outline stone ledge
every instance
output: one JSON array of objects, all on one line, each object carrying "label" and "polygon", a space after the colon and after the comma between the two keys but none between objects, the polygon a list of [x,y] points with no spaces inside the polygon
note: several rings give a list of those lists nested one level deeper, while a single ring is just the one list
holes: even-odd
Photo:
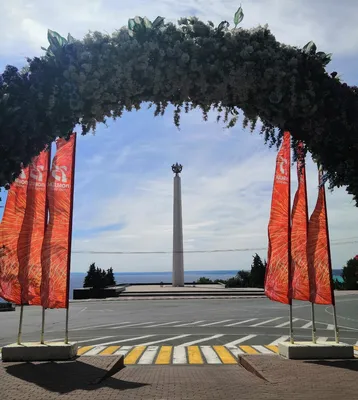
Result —
[{"label": "stone ledge", "polygon": [[27,342],[29,343],[15,344],[11,344],[2,348],[2,362],[18,362],[23,361],[27,362],[34,361],[56,361],[71,360],[75,358],[77,354],[78,346],[77,342],[73,342],[66,344],[62,342],[54,342],[42,344],[37,342]]},{"label": "stone ledge", "polygon": [[288,359],[307,360],[330,359],[350,359],[354,358],[354,349],[352,345],[342,343],[330,342],[319,342],[315,344],[312,342],[296,342],[292,344],[288,342],[278,343],[278,349],[280,355]]}]

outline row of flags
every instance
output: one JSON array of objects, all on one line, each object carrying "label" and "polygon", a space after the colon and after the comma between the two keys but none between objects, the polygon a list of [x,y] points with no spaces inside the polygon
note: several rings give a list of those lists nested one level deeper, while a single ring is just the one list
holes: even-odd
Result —
[{"label": "row of flags", "polygon": [[267,267],[265,281],[265,293],[272,300],[291,305],[292,299],[307,301],[316,304],[334,304],[334,298],[331,261],[324,182],[323,172],[319,168],[319,184],[317,204],[310,218],[308,216],[307,191],[305,165],[303,154],[303,144],[299,143],[297,148],[298,158],[297,166],[298,186],[291,211],[291,195],[290,191],[291,181],[290,171],[291,159],[290,133],[285,131],[282,145],[277,156],[270,217],[268,229],[269,242]]},{"label": "row of flags", "polygon": [[76,136],[74,132],[68,141],[59,138],[56,142],[56,153],[51,163],[51,147],[46,149],[33,159],[31,164],[22,170],[20,175],[10,187],[0,228],[1,239],[0,270],[0,297],[10,302],[17,304],[41,305],[45,308],[68,308],[69,277],[72,221]]}]

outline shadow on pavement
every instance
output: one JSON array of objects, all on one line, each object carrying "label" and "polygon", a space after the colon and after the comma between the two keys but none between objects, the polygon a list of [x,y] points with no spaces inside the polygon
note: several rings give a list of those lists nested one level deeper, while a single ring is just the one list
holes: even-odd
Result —
[{"label": "shadow on pavement", "polygon": [[148,384],[125,381],[110,377],[97,384],[94,383],[104,375],[106,371],[91,364],[76,360],[72,362],[65,362],[59,363],[55,362],[35,363],[24,363],[13,365],[5,366],[6,372],[12,376],[36,385],[46,390],[63,394],[69,393],[76,390],[82,390],[93,391],[103,387],[107,387],[119,390],[126,390],[140,388]]},{"label": "shadow on pavement", "polygon": [[354,359],[350,359],[352,360],[323,360],[309,361],[305,361],[305,363],[318,365],[323,366],[338,368],[349,370],[356,371],[358,372],[358,360]]}]

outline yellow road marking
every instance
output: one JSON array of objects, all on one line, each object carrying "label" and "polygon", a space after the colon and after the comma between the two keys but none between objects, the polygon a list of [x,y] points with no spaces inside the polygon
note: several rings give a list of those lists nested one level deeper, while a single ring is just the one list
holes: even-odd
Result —
[{"label": "yellow road marking", "polygon": [[358,346],[354,346],[354,350],[358,351]]},{"label": "yellow road marking", "polygon": [[199,346],[188,346],[188,363],[191,364],[204,364],[204,360],[203,359],[200,351]]},{"label": "yellow road marking", "polygon": [[160,365],[166,364],[170,364],[171,362],[171,357],[173,346],[162,346],[156,360],[155,364],[162,364]]},{"label": "yellow road marking", "polygon": [[110,346],[108,347],[98,354],[101,355],[110,355],[112,354],[120,348],[120,346]]},{"label": "yellow road marking", "polygon": [[213,346],[214,349],[216,353],[217,353],[223,364],[237,364],[237,361],[229,351],[223,346]]},{"label": "yellow road marking", "polygon": [[80,348],[79,347],[77,354],[77,355],[81,356],[79,355],[82,355],[93,348],[95,346],[85,346]]},{"label": "yellow road marking", "polygon": [[273,352],[278,354],[278,346],[274,345],[265,345],[266,348],[272,351],[273,351]]},{"label": "yellow road marking", "polygon": [[127,355],[124,360],[124,364],[135,364],[138,360],[144,351],[146,347],[147,346],[136,346],[135,348],[130,351]]},{"label": "yellow road marking", "polygon": [[239,346],[240,348],[241,349],[248,354],[260,354],[257,350],[252,347],[247,345],[242,345],[244,346]]}]

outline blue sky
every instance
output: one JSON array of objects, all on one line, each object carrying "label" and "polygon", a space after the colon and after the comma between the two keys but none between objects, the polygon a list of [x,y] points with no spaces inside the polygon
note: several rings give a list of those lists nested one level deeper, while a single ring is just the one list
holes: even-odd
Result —
[{"label": "blue sky", "polygon": [[[118,121],[108,123],[108,127],[99,125],[95,136],[79,137],[78,144],[75,196],[73,251],[172,251],[172,164],[178,161],[184,165],[182,176],[184,234],[184,250],[201,250],[243,248],[267,248],[267,231],[276,151],[265,146],[262,137],[242,130],[240,125],[230,130],[215,122],[214,114],[205,124],[197,111],[183,116],[181,130],[175,129],[171,109],[162,117],[154,117],[152,111],[144,109],[138,112],[127,113]],[[13,0],[3,5],[0,20],[2,39],[0,46],[0,68],[9,63],[21,66],[25,57],[41,54],[41,46],[47,46],[47,27],[64,35],[70,32],[75,38],[82,38],[89,30],[112,31],[126,24],[128,19],[138,14],[153,20],[158,14],[174,21],[180,17],[193,15],[218,23],[223,20],[232,20],[238,4],[232,1],[206,0],[159,0],[155,2],[144,0],[81,0],[54,2],[42,0]],[[348,84],[357,84],[358,48],[358,6],[355,0],[331,1],[251,0],[242,2],[245,16],[242,26],[248,28],[267,23],[279,41],[301,47],[311,40],[315,41],[319,50],[333,53],[333,61],[328,67],[330,72],[336,70]],[[334,267],[339,267],[349,258],[358,253],[357,243],[337,245],[339,241],[357,241],[358,210],[343,188],[327,195]],[[93,260],[104,269],[112,266],[116,272],[134,271],[166,271],[171,269],[171,254],[121,255],[94,255],[73,253],[72,272],[85,271]],[[185,255],[185,268],[193,270],[208,269],[246,269],[250,267],[253,251]],[[314,164],[308,163],[309,207],[312,212],[316,198],[317,178]],[[295,169],[292,169],[292,191],[296,188]],[[257,251],[262,257],[266,257],[266,250]]]}]

